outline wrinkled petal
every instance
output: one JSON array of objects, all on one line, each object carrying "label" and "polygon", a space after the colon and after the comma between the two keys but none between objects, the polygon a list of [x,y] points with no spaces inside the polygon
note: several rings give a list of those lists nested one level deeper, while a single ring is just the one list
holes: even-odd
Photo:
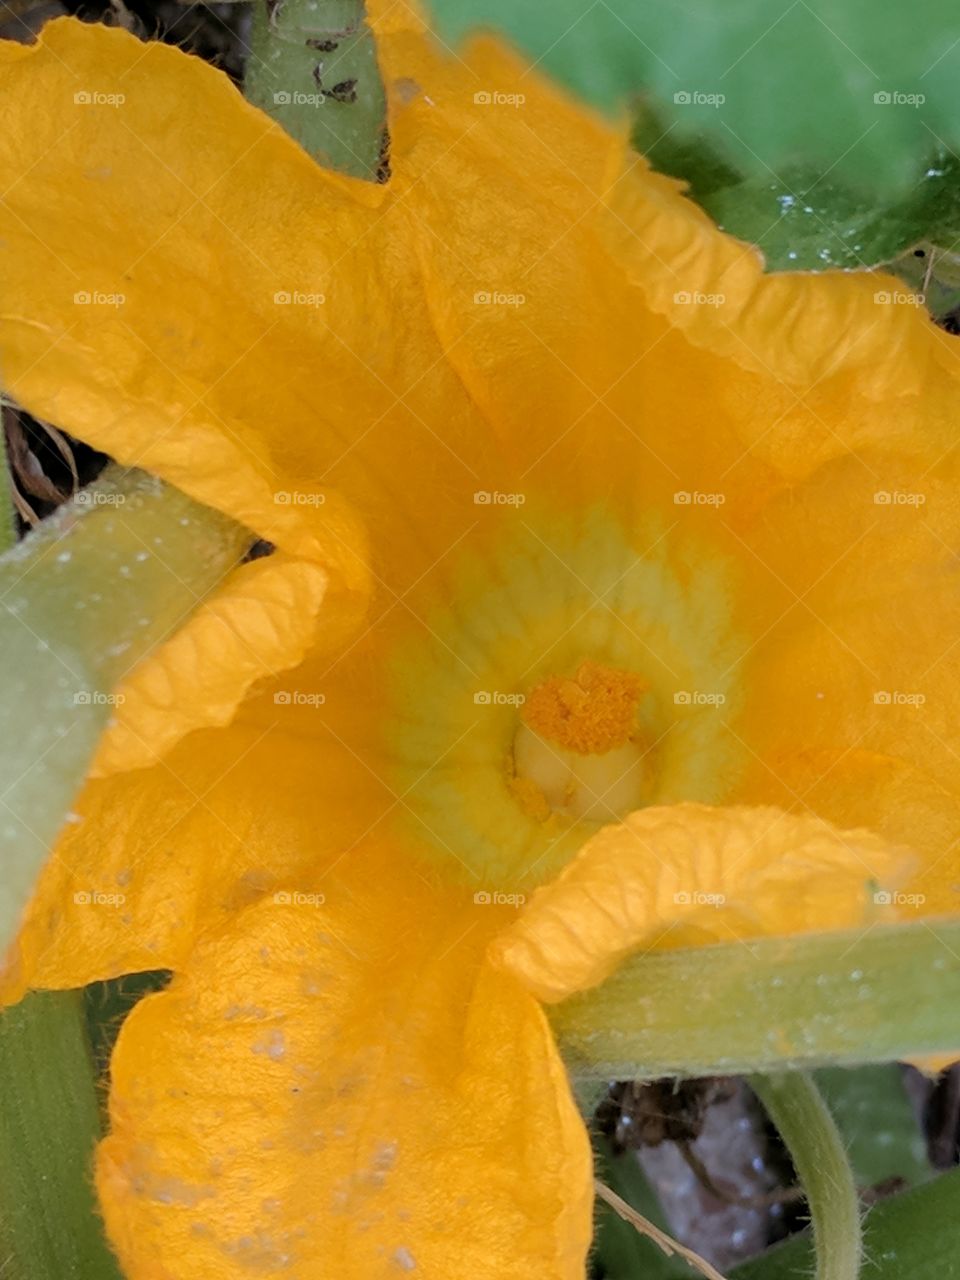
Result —
[{"label": "wrinkled petal", "polygon": [[[342,541],[354,518],[332,494],[329,503],[276,500],[319,479],[310,443],[323,418],[307,393],[301,334],[305,312],[310,311],[318,361],[344,349],[332,330],[348,336],[385,298],[334,282],[337,262],[370,228],[380,196],[376,188],[323,174],[281,130],[244,101],[222,73],[161,43],[138,41],[127,33],[65,20],[51,23],[35,46],[0,45],[5,129],[0,150],[7,181],[0,213],[4,307],[0,322],[4,386],[28,408],[125,462],[156,472],[200,500],[221,509],[291,553],[332,566],[354,585],[363,579],[357,548]],[[330,295],[329,322],[323,304],[276,303],[276,293]],[[338,413],[345,375],[325,381],[326,413]]]},{"label": "wrinkled petal", "polygon": [[[100,744],[91,771],[91,777],[152,765],[184,734],[196,728],[228,724],[240,700],[257,681],[300,663],[315,640],[318,615],[325,598],[326,574],[318,565],[278,554],[272,558],[253,562],[232,575],[218,593],[180,630],[122,683],[116,712]],[[324,617],[324,629],[328,634],[334,630],[330,616]]]},{"label": "wrinkled petal", "polygon": [[875,896],[889,891],[906,873],[910,856],[867,831],[841,831],[815,816],[799,816],[768,807],[713,807],[683,804],[641,810],[594,836],[554,882],[538,890],[518,921],[491,945],[496,960],[540,999],[553,1002],[598,984],[635,950],[700,941],[840,929],[864,922],[873,908]]},{"label": "wrinkled petal", "polygon": [[288,707],[267,698],[270,713],[260,722],[192,733],[156,765],[93,780],[86,785],[40,878],[11,951],[0,994],[3,1003],[12,1003],[30,988],[69,988],[128,972],[181,966],[202,932],[217,928],[249,902],[335,860],[371,826],[371,813],[387,805],[381,784],[339,749],[299,733],[289,724]]},{"label": "wrinkled petal", "polygon": [[438,892],[388,856],[356,861],[328,877],[287,883],[289,901],[264,901],[237,915],[221,934],[206,939],[167,991],[140,1003],[123,1027],[112,1064],[111,1133],[100,1149],[97,1184],[109,1234],[129,1280],[158,1275],[239,1280],[256,1272],[364,1280],[410,1273],[432,1280],[461,1276],[508,1280],[521,1275],[581,1280],[590,1233],[592,1200],[588,1141],[541,1010],[509,975],[491,970],[482,955],[498,910]]},{"label": "wrinkled petal", "polygon": [[[903,282],[879,272],[764,272],[761,251],[719,231],[712,219],[684,194],[685,183],[653,172],[644,157],[634,155],[610,187],[608,203],[615,216],[608,228],[636,284],[656,312],[670,315],[695,344],[718,350],[759,371],[774,369],[786,380],[803,384],[847,367],[857,370],[859,390],[872,400],[896,391],[907,396],[926,389],[927,379],[946,375],[956,381],[960,368],[951,344],[921,307],[877,301],[876,294],[908,294]],[[675,297],[677,292],[724,299],[720,306],[695,305]]]},{"label": "wrinkled petal", "polygon": [[[882,301],[906,295],[904,285],[882,274],[845,272],[764,274],[760,252],[719,230],[675,180],[657,174],[629,147],[627,131],[600,119],[495,40],[472,40],[455,57],[420,35],[409,5],[373,4],[388,85],[396,179],[415,218],[410,237],[419,256],[434,324],[466,386],[492,422],[523,432],[532,465],[551,444],[544,421],[559,435],[582,441],[588,467],[598,428],[604,431],[603,457],[617,435],[640,435],[652,460],[667,469],[689,461],[689,440],[673,441],[692,419],[704,450],[736,438],[781,472],[800,478],[829,458],[880,440],[910,453],[934,439],[944,451],[953,444],[953,406],[960,383],[958,346],[919,307]],[[450,219],[449,191],[471,191]]]}]

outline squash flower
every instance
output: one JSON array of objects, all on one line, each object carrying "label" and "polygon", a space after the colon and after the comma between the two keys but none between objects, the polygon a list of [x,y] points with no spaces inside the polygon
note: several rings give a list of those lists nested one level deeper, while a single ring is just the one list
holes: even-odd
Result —
[{"label": "squash flower", "polygon": [[876,302],[877,277],[763,277],[758,254],[717,232],[672,182],[651,174],[616,130],[574,104],[496,42],[480,39],[456,58],[435,44],[406,4],[371,5],[390,106],[391,178],[379,187],[324,171],[213,69],[171,48],[68,20],[50,23],[36,47],[0,47],[4,192],[0,210],[0,356],[4,386],[34,413],[227,512],[275,545],[274,554],[242,566],[157,654],[132,672],[75,813],[44,873],[9,960],[5,997],[148,969],[173,970],[170,987],[141,1001],[123,1026],[111,1065],[110,1133],[98,1152],[97,1185],[110,1237],[130,1280],[250,1275],[582,1277],[592,1221],[589,1145],[541,1005],[595,985],[636,950],[834,928],[956,908],[958,543],[955,342],[910,308]]}]

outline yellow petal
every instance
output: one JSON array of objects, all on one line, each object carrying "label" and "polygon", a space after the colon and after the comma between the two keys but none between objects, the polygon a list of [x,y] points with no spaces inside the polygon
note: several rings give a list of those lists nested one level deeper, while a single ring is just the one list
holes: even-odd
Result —
[{"label": "yellow petal", "polygon": [[128,972],[181,966],[199,933],[218,927],[244,905],[340,857],[371,825],[371,811],[386,807],[382,784],[336,746],[297,732],[286,712],[297,710],[268,696],[271,715],[260,725],[243,724],[191,733],[156,765],[94,780],[84,788],[40,879],[11,952],[0,995],[3,1004],[15,1001],[29,988],[68,988]]},{"label": "yellow petal", "polygon": [[540,999],[553,1002],[600,983],[633,951],[698,941],[838,929],[863,922],[873,908],[874,895],[906,873],[908,855],[867,831],[842,831],[814,816],[797,816],[775,809],[682,804],[641,810],[594,836],[554,882],[538,890],[518,921],[491,945],[494,957]]},{"label": "yellow petal", "polygon": [[[120,687],[117,710],[100,744],[90,772],[93,777],[153,765],[182,735],[196,728],[228,724],[240,700],[256,681],[298,664],[314,642],[327,579],[320,566],[280,554],[242,566],[185,626],[133,671]],[[324,632],[334,631],[330,618],[324,617]]]},{"label": "yellow petal", "polygon": [[[375,383],[373,376],[342,352],[386,299],[348,284],[335,265],[374,225],[380,189],[322,173],[279,127],[245,103],[222,73],[159,42],[142,43],[125,32],[64,20],[50,23],[36,45],[0,44],[3,112],[8,123],[0,148],[7,180],[0,210],[1,268],[6,305],[0,319],[5,388],[33,411],[125,462],[158,473],[203,502],[220,508],[290,553],[325,564],[353,586],[364,580],[353,515],[335,495],[324,495],[312,443],[325,422],[336,424],[361,383]],[[316,380],[317,369],[343,365],[339,377]]]},{"label": "yellow petal", "polygon": [[100,1149],[97,1182],[107,1227],[128,1280],[164,1275],[241,1280],[255,1272],[362,1280],[412,1273],[430,1280],[459,1276],[504,1280],[520,1276],[581,1280],[592,1223],[589,1144],[541,1010],[509,975],[490,969],[483,952],[498,910],[442,894],[387,856],[372,861],[362,856],[329,877],[288,884],[290,901],[252,905],[216,936],[207,936],[167,992],[141,1002],[122,1029],[112,1065],[111,1133]]},{"label": "yellow petal", "polygon": [[[758,371],[774,370],[785,380],[802,384],[829,376],[843,368],[857,370],[859,391],[873,400],[890,393],[908,395],[924,390],[929,378],[945,371],[955,380],[960,370],[952,344],[920,306],[907,304],[908,286],[888,275],[863,272],[776,272],[765,275],[761,251],[719,231],[711,218],[684,194],[685,183],[652,172],[645,158],[633,155],[610,186],[608,203],[614,215],[607,228],[632,277],[650,305],[682,327],[694,343],[720,351]],[[717,305],[692,303],[689,296],[678,303],[676,292],[724,300]],[[902,303],[892,303],[881,297],[893,291],[902,296]]]},{"label": "yellow petal", "polygon": [[[588,464],[599,432],[590,414],[605,408],[603,455],[608,455],[612,436],[639,432],[649,447],[649,461],[690,470],[689,443],[674,450],[671,436],[691,418],[707,451],[729,430],[782,473],[803,477],[823,460],[880,440],[911,453],[921,439],[949,449],[960,374],[959,346],[908,299],[905,286],[882,274],[847,272],[764,274],[760,252],[722,232],[673,179],[656,174],[629,148],[626,130],[602,121],[495,40],[468,41],[454,60],[419,35],[407,6],[374,5],[390,99],[395,179],[416,219],[410,235],[422,267],[433,319],[450,359],[488,418],[522,433],[532,466],[558,437],[582,438]],[[472,196],[451,210],[451,193],[467,190]],[[730,457],[713,471],[729,482]],[[661,398],[657,388],[669,381],[674,398]],[[650,375],[652,366],[671,371],[669,380]]]},{"label": "yellow petal", "polygon": [[768,569],[773,582],[789,584],[792,593],[774,613],[742,663],[742,678],[751,698],[736,731],[750,746],[748,771],[735,795],[742,802],[808,806],[827,819],[846,826],[866,825],[893,843],[908,844],[918,857],[912,876],[903,886],[918,913],[933,915],[960,910],[960,793],[956,736],[960,715],[960,694],[955,661],[960,612],[955,549],[960,538],[959,473],[955,451],[918,472],[898,456],[839,459],[770,505],[762,525],[751,536],[752,554]]}]

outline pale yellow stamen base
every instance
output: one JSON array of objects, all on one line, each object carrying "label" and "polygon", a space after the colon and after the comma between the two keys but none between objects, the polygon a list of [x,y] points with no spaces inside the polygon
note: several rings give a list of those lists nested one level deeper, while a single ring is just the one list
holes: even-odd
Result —
[{"label": "pale yellow stamen base", "polygon": [[528,815],[543,822],[552,812],[578,820],[606,823],[642,804],[649,777],[645,763],[646,743],[638,724],[638,705],[646,686],[638,675],[587,660],[580,663],[573,677],[551,676],[543,681],[528,695],[514,741],[512,791]]}]

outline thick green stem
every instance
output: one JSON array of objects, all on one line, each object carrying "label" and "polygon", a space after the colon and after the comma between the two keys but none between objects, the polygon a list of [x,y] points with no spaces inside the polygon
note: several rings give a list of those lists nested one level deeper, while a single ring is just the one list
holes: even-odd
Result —
[{"label": "thick green stem", "polygon": [[0,1236],[0,1272],[5,1280],[119,1280],[119,1270],[105,1243],[93,1196],[91,1157],[100,1132],[98,1107],[87,1039],[81,992],[34,993],[0,1015]]},{"label": "thick green stem", "polygon": [[787,1146],[806,1196],[813,1227],[817,1280],[858,1280],[862,1258],[862,1226],[857,1187],[840,1133],[812,1078],[803,1072],[752,1077],[750,1082]]},{"label": "thick green stem", "polygon": [[960,921],[950,919],[830,934],[809,935],[650,954],[632,959],[600,987],[555,1006],[549,1014],[567,1064],[574,1076],[607,1080],[748,1073],[768,1069],[889,1061],[960,1050]]},{"label": "thick green stem", "polygon": [[321,165],[372,181],[382,176],[386,144],[386,104],[373,35],[364,20],[364,0],[256,0],[244,88],[246,97],[282,125]]},{"label": "thick green stem", "polygon": [[252,539],[249,531],[144,473],[111,467],[96,484],[81,492],[0,559],[0,650],[4,658],[4,728],[0,739],[0,946],[12,935],[38,869],[45,858],[79,788],[98,739],[115,707],[114,685],[184,620],[239,559]]}]

